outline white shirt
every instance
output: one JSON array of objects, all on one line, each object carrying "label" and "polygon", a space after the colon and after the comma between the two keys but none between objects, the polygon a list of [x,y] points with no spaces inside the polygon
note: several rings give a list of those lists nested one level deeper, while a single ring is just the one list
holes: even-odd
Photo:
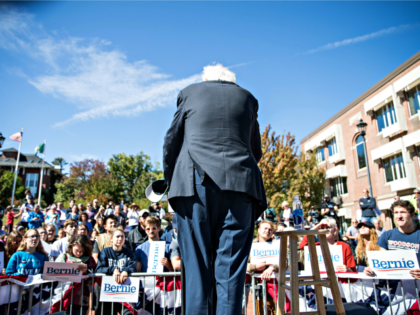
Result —
[{"label": "white shirt", "polygon": [[291,212],[290,208],[288,209],[286,211],[286,208],[283,212],[283,214],[284,224],[288,227],[290,226],[290,222],[289,221]]},{"label": "white shirt", "polygon": [[55,257],[57,257],[61,254],[66,253],[69,246],[69,242],[67,241],[67,237],[63,237],[65,238],[60,239],[52,244],[50,255],[50,256]]},{"label": "white shirt", "polygon": [[165,209],[164,208],[160,208],[160,212],[159,216],[161,220],[165,218],[166,214]]},{"label": "white shirt", "polygon": [[130,209],[127,215],[127,219],[129,219],[129,226],[137,226],[139,223],[139,216],[140,212],[139,210],[133,211]]}]

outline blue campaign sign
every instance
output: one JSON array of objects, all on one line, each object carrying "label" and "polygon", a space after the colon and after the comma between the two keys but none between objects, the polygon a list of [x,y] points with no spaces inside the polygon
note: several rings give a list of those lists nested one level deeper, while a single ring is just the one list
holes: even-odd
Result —
[{"label": "blue campaign sign", "polygon": [[419,266],[415,250],[396,250],[394,251],[367,251],[368,261],[374,272],[380,275],[385,274],[391,278],[396,279],[413,279],[409,272],[410,270],[415,269],[419,269]]},{"label": "blue campaign sign", "polygon": [[124,302],[137,303],[139,294],[139,282],[140,278],[135,278],[129,277],[124,284],[119,284],[115,282],[114,277],[110,276],[103,276],[102,281],[100,300],[102,302]]}]

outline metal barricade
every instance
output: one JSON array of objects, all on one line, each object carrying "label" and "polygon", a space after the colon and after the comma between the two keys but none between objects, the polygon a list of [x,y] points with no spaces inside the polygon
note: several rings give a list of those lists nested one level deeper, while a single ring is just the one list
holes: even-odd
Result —
[{"label": "metal barricade", "polygon": [[[67,314],[74,315],[93,315],[93,310],[98,314],[113,315],[118,311],[120,315],[127,313],[127,309],[122,302],[100,302],[100,286],[97,280],[105,274],[90,274],[83,278],[81,283],[50,281],[44,281],[34,284],[19,285],[14,282],[9,281],[8,296],[8,303],[0,306],[4,308],[4,315],[42,315],[47,313],[61,315]],[[140,278],[140,294],[141,298],[138,303],[129,303],[129,307],[133,309],[133,313],[140,315],[146,314],[167,315],[180,315],[184,313],[182,300],[183,290],[177,283],[181,283],[180,276],[181,272],[165,272],[160,274],[148,273],[134,273],[129,277],[136,277]],[[157,285],[158,283],[157,277],[159,277],[159,283],[163,289],[162,291]],[[73,301],[75,296],[78,301]],[[172,301],[170,306],[168,301]],[[6,278],[2,281],[8,281]]]},{"label": "metal barricade", "polygon": [[[417,301],[416,311],[420,303],[420,299],[418,289],[418,280],[410,279],[405,280],[387,279],[386,276],[374,277],[370,277],[362,273],[345,273],[336,275],[339,281],[341,279],[344,283],[339,282],[343,296],[347,303],[366,302],[372,306],[378,314],[387,314],[391,315],[402,314],[409,314],[410,307],[413,307],[415,301]],[[270,280],[261,280],[261,274],[251,274],[252,305],[253,315],[257,315],[257,308],[256,306],[259,301],[261,295],[263,299],[263,305],[260,309],[259,313],[265,315],[269,315],[267,308],[267,302],[268,296],[267,287],[267,283],[273,282],[273,288],[276,288],[275,280],[277,276],[273,274]],[[304,296],[300,296],[301,310],[304,302],[304,309],[309,312],[316,311],[316,304],[311,311],[308,305],[307,286],[302,286],[300,292]],[[328,305],[330,300],[333,302],[332,296],[327,292],[323,294],[327,301]],[[275,308],[277,311],[277,294],[270,298],[275,301]],[[256,296],[258,289],[262,290],[260,295]],[[378,296],[379,289],[384,293]],[[406,296],[410,297],[408,303]],[[314,292],[309,294],[313,296]],[[386,295],[387,301],[385,299]]]}]

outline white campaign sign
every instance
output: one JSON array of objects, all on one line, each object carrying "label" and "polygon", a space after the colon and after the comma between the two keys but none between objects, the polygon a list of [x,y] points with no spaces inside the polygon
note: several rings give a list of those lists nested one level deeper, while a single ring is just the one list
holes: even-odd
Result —
[{"label": "white campaign sign", "polygon": [[0,270],[3,270],[5,268],[4,265],[4,252],[0,252]]},{"label": "white campaign sign", "polygon": [[150,246],[148,260],[148,265],[147,272],[150,273],[162,273],[163,271],[163,266],[160,262],[161,258],[165,257],[165,246],[166,242],[164,241],[150,241]]},{"label": "white campaign sign", "polygon": [[[334,246],[330,246],[329,248],[331,256],[331,259],[333,263],[334,267],[341,265],[344,265],[343,259],[342,246],[340,245],[336,245]],[[312,271],[308,246],[304,246],[304,252],[305,268],[304,270],[305,274],[312,274]],[[321,248],[318,244],[316,248],[319,265],[319,268],[320,272],[325,272],[326,270]]]},{"label": "white campaign sign", "polygon": [[138,303],[140,278],[128,277],[124,284],[120,284],[116,283],[113,276],[102,276],[102,281],[100,297],[100,302],[123,302]]},{"label": "white campaign sign", "polygon": [[50,262],[45,262],[44,267],[43,276],[43,280],[67,281],[75,282],[79,283],[81,282],[82,272],[76,269],[82,264],[72,263]]},{"label": "white campaign sign", "polygon": [[251,264],[256,264],[260,262],[264,262],[264,260],[266,264],[279,264],[280,241],[275,241],[271,242],[260,242],[252,244],[251,253]]},{"label": "white campaign sign", "polygon": [[369,266],[373,269],[376,274],[381,275],[386,274],[387,277],[395,279],[414,279],[409,273],[410,270],[415,269],[419,269],[419,266],[415,250],[393,250],[391,251],[367,251]]}]

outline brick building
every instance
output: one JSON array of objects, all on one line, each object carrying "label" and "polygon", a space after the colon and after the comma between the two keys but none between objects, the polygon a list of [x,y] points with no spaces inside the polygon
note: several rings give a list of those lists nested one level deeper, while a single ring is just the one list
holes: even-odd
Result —
[{"label": "brick building", "polygon": [[[362,196],[362,190],[369,187],[368,182],[366,163],[369,163],[372,188],[371,195],[376,198],[379,209],[383,212],[382,219],[386,229],[393,228],[392,215],[389,209],[395,196],[405,199],[411,198],[414,189],[420,186],[420,51],[413,56],[317,128],[301,141],[302,152],[315,152],[319,163],[326,168],[326,176],[327,180],[326,193],[331,195],[340,206],[339,216],[343,227],[348,226],[352,217],[356,218],[356,212],[359,207],[357,202]],[[363,149],[362,139],[356,126],[361,119],[368,124],[366,131],[366,156]]]},{"label": "brick building", "polygon": [[[38,198],[39,181],[41,176],[42,164],[42,159],[34,154],[25,154],[21,153],[20,155],[18,175],[22,178],[23,184],[31,190],[33,197]],[[43,181],[42,185],[43,189],[50,189],[53,184],[57,181],[60,181],[63,177],[60,166],[56,166],[45,162],[44,167]],[[13,148],[0,150],[1,154],[0,159],[0,168],[14,172],[16,165],[16,161],[18,152],[15,148]]]}]

